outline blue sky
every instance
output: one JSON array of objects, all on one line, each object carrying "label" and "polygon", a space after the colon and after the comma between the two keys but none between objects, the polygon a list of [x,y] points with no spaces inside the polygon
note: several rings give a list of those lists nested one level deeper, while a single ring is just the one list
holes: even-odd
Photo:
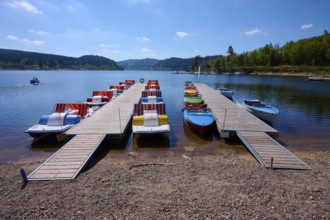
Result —
[{"label": "blue sky", "polygon": [[55,54],[76,57],[84,55],[100,55],[118,61],[129,59],[140,59],[147,58],[164,59],[172,57],[189,58],[199,55],[201,56],[225,54],[229,46],[232,46],[237,53],[254,50],[269,43],[278,44],[282,46],[287,42],[321,35],[325,29],[330,31],[330,0],[0,0],[0,48]]}]

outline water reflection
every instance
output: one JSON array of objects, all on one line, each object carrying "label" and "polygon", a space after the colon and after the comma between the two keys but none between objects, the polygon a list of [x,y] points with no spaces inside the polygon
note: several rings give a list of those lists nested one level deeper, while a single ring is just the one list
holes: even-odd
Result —
[{"label": "water reflection", "polygon": [[169,138],[167,134],[163,134],[145,135],[135,135],[137,134],[133,135],[133,146],[132,146],[134,151],[149,150],[154,150],[152,151],[159,150],[169,150],[170,148],[170,143]]}]

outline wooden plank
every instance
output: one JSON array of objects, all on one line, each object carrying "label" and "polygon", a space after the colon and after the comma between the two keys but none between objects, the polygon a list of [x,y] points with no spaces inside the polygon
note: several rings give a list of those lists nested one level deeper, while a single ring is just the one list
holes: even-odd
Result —
[{"label": "wooden plank", "polygon": [[260,131],[270,133],[277,133],[277,131],[273,128],[253,115],[241,108],[235,103],[234,103],[210,87],[205,84],[198,83],[194,83],[198,90],[198,91],[202,96],[204,100],[212,110],[218,128],[220,132],[225,131],[229,131],[233,132],[240,131]]},{"label": "wooden plank", "polygon": [[[245,132],[237,131],[237,135],[242,141],[259,162],[268,168],[289,169],[310,169],[310,167],[305,163],[269,136],[263,132]],[[271,162],[271,158],[273,158],[273,162]],[[259,144],[261,143],[268,143],[266,144]]]},{"label": "wooden plank", "polygon": [[[47,180],[70,179],[74,179],[78,174],[103,140],[106,135],[97,134],[99,135],[77,135],[56,152],[28,176],[28,180]],[[70,149],[75,146],[80,143],[80,146],[86,146],[86,149],[82,150]],[[85,141],[88,140],[88,142]]]}]

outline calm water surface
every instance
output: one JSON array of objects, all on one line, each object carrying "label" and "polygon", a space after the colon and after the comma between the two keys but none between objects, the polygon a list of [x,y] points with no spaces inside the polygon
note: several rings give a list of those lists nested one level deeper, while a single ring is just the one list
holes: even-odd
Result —
[{"label": "calm water surface", "polygon": [[[0,118],[0,135],[1,139],[0,152],[0,162],[20,162],[45,159],[64,144],[50,139],[34,143],[28,134],[24,134],[25,130],[38,122],[40,116],[52,112],[55,104],[61,102],[84,102],[93,90],[105,90],[111,85],[116,85],[126,79],[134,79],[138,81],[140,77],[159,80],[171,126],[171,131],[168,138],[135,138],[130,131],[121,143],[106,144],[104,148],[108,149],[106,154],[119,153],[124,153],[128,151],[143,151],[149,154],[161,154],[165,152],[194,152],[210,154],[223,153],[234,151],[238,153],[247,151],[238,140],[228,141],[220,139],[216,131],[212,134],[200,136],[184,126],[182,113],[183,101],[183,82],[188,80],[207,84],[213,88],[224,87],[235,89],[234,101],[246,98],[257,98],[280,109],[281,115],[274,125],[280,134],[278,140],[290,149],[315,150],[330,150],[330,81],[313,82],[300,77],[226,75],[201,75],[198,79],[197,75],[179,74],[171,74],[171,72],[141,71],[0,71],[0,103],[2,107]],[[29,80],[36,75],[42,82],[36,86],[30,85]]]}]

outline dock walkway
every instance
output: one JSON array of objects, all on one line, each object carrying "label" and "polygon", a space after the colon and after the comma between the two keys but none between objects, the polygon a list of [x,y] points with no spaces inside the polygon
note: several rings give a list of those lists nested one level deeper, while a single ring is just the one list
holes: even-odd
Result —
[{"label": "dock walkway", "polygon": [[207,85],[206,84],[194,83],[205,102],[212,110],[216,123],[218,129],[222,137],[228,137],[234,134],[238,136],[259,162],[268,168],[302,169],[310,169],[310,167],[292,153],[269,136],[277,136],[279,132],[267,124],[250,113],[241,108],[230,100]]},{"label": "dock walkway", "polygon": [[137,103],[141,97],[141,92],[144,88],[144,84],[137,83],[120,95],[106,104],[94,113],[91,117],[87,118],[66,132],[67,135],[75,135],[72,139],[56,152],[35,170],[28,176],[28,180],[49,180],[74,179],[79,173],[102,142],[107,136],[112,137],[121,138],[124,134],[130,124],[134,109],[134,103]]}]

